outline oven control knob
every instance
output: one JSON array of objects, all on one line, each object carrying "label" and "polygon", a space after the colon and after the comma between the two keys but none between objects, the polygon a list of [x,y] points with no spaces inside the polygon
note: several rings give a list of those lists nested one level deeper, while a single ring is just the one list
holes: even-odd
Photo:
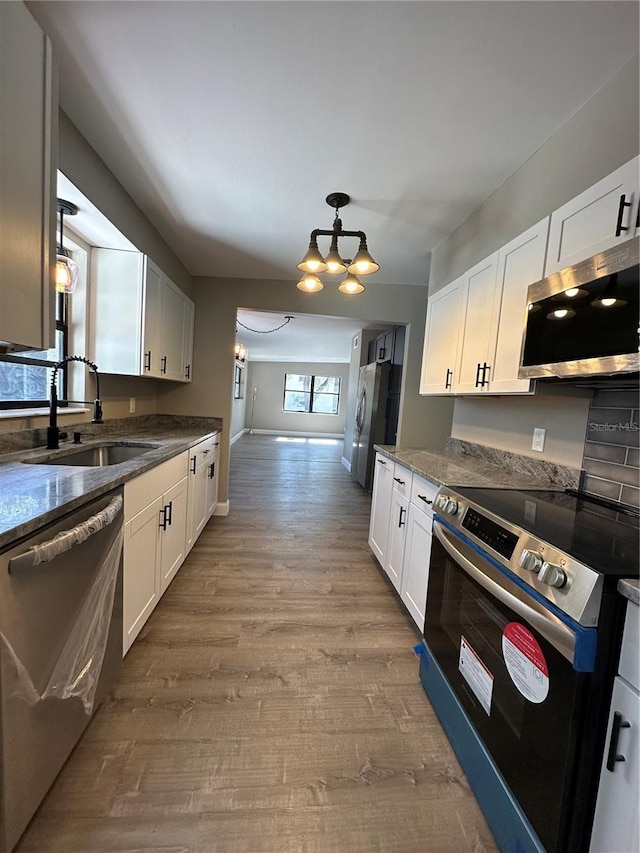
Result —
[{"label": "oven control knob", "polygon": [[444,510],[447,514],[456,516],[459,506],[457,501],[454,499],[448,499]]},{"label": "oven control knob", "polygon": [[449,496],[445,494],[441,494],[436,497],[435,505],[436,507],[444,510],[449,500]]},{"label": "oven control knob", "polygon": [[528,571],[535,573],[539,572],[543,564],[543,558],[537,553],[527,549],[523,549],[519,559],[519,566]]},{"label": "oven control knob", "polygon": [[565,586],[567,582],[567,576],[564,570],[558,566],[545,562],[544,561],[538,575],[538,580],[552,587],[561,588]]}]

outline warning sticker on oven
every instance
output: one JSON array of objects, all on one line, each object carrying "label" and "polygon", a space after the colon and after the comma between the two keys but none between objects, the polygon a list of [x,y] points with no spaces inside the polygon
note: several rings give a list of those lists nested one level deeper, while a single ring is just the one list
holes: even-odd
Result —
[{"label": "warning sticker on oven", "polygon": [[549,689],[549,671],[543,652],[535,637],[524,625],[512,622],[507,625],[503,632],[502,639],[502,652],[506,667],[511,678],[520,693],[533,703],[541,703],[546,699]]},{"label": "warning sticker on oven", "polygon": [[459,670],[466,681],[478,699],[488,716],[490,713],[494,678],[476,653],[462,635],[459,660]]}]

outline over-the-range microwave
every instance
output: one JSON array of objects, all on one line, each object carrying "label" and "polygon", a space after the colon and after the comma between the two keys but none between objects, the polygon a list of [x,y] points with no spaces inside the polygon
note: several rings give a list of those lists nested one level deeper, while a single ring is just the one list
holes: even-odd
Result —
[{"label": "over-the-range microwave", "polygon": [[634,373],[640,370],[639,341],[639,310],[640,296],[639,273],[639,240],[634,239],[551,275],[528,288],[526,324],[521,353],[519,378],[532,378],[611,375],[622,373]]}]

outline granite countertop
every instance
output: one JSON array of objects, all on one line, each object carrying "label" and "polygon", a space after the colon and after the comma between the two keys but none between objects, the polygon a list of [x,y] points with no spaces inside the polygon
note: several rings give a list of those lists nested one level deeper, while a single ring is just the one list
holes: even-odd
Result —
[{"label": "granite countertop", "polygon": [[[62,442],[59,451],[52,451],[42,447],[18,450],[0,455],[0,548],[8,545],[72,510],[183,452],[205,438],[221,430],[222,422],[215,418],[176,418],[174,423],[148,418],[133,426],[127,418],[128,425],[121,427],[105,424],[103,429],[80,423],[78,427],[83,434],[81,445],[75,445],[69,440]],[[29,460],[42,460],[74,451],[113,443],[124,445],[141,443],[154,445],[135,459],[102,467],[84,467],[38,464],[24,464]]]},{"label": "granite countertop", "polygon": [[575,469],[490,448],[450,439],[444,451],[399,448],[394,446],[374,445],[375,450],[436,485],[505,488],[532,488],[561,489],[578,486],[580,472]]},{"label": "granite countertop", "polygon": [[623,596],[637,605],[640,605],[640,581],[637,579],[625,579],[618,582],[618,590]]}]

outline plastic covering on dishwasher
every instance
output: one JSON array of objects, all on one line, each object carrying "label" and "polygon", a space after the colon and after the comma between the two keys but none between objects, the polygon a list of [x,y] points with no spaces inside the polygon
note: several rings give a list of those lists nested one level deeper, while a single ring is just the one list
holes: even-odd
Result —
[{"label": "plastic covering on dishwasher", "polygon": [[[45,690],[41,694],[36,688],[27,670],[2,632],[0,632],[0,640],[9,659],[5,661],[5,670],[14,669],[11,695],[32,705],[49,698],[67,699],[75,697],[81,700],[86,714],[90,716],[93,712],[94,702],[108,640],[124,537],[124,525],[121,523],[119,531],[106,554],[55,665]],[[94,524],[95,515],[73,530],[76,531],[85,525],[94,526],[87,535],[96,532]],[[116,515],[122,504],[120,498],[120,504],[116,509]],[[69,534],[74,531],[67,531],[60,539]],[[47,544],[55,543],[56,537]]]}]

